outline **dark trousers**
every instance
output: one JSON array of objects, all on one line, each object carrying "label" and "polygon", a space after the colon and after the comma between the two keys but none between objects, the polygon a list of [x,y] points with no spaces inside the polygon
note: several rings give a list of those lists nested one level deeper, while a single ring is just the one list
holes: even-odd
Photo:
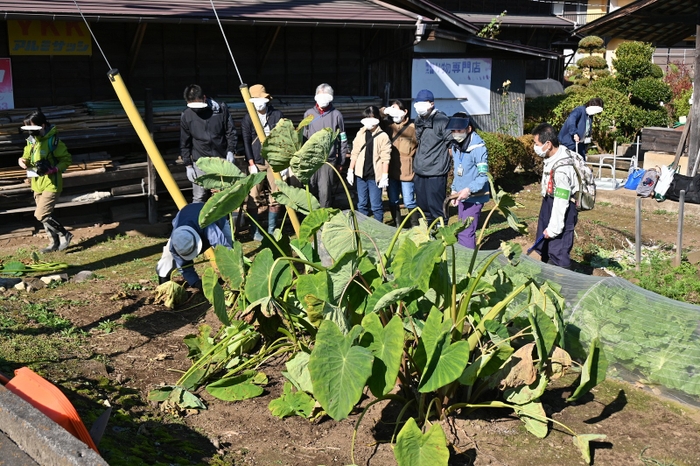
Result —
[{"label": "dark trousers", "polygon": [[357,210],[361,213],[369,216],[371,212],[376,221],[383,222],[383,213],[382,190],[377,186],[377,182],[373,177],[366,180],[358,176],[355,177],[358,197]]},{"label": "dark trousers", "polygon": [[[578,213],[574,204],[570,202],[565,214],[564,229],[558,236],[543,240],[540,245],[534,249],[540,254],[542,262],[548,263],[569,269],[571,266],[570,253],[573,246],[574,238],[574,231],[578,218]],[[547,226],[551,216],[554,198],[549,196],[545,196],[542,202],[538,220],[538,224],[536,238],[540,237]]]},{"label": "dark trousers", "polygon": [[[414,185],[416,201],[417,204],[425,214],[429,224],[439,217],[444,217],[443,204],[446,198],[447,179],[447,175],[426,177],[415,174],[414,179]],[[446,223],[448,219],[444,219]]]},{"label": "dark trousers", "polygon": [[333,190],[336,180],[336,173],[329,165],[325,164],[319,168],[317,172],[312,175],[309,185],[311,193],[318,198],[321,207],[332,207],[333,197]]}]

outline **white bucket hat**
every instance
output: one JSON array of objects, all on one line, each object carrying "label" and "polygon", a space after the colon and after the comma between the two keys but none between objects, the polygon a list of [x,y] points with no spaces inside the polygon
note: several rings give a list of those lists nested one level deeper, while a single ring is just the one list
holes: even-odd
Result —
[{"label": "white bucket hat", "polygon": [[171,244],[176,253],[183,259],[187,261],[192,260],[198,256],[202,248],[202,239],[192,227],[188,226],[180,226],[174,230],[171,236]]}]

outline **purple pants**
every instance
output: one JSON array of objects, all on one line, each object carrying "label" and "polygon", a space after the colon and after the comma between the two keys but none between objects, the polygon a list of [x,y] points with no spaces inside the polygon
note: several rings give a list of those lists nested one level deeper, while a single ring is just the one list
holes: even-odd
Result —
[{"label": "purple pants", "polygon": [[463,246],[473,249],[476,249],[476,237],[475,235],[478,224],[480,213],[484,204],[460,202],[458,205],[458,218],[463,221],[470,217],[474,219],[467,228],[458,234],[458,243]]}]

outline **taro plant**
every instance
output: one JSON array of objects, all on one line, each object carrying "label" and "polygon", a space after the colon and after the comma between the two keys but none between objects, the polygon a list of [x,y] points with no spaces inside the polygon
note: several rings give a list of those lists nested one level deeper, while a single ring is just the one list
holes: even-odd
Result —
[{"label": "taro plant", "polygon": [[[369,406],[386,399],[402,404],[393,445],[398,465],[448,465],[450,443],[438,421],[480,407],[511,409],[523,422],[526,429],[541,438],[546,436],[551,422],[570,432],[584,459],[590,462],[589,442],[605,436],[579,434],[547,416],[540,400],[549,383],[576,364],[566,350],[579,342],[566,333],[562,315],[564,301],[554,286],[512,271],[521,253],[520,247],[503,243],[501,250],[487,254],[457,247],[457,235],[469,221],[444,225],[440,219],[430,226],[422,218],[419,226],[406,231],[398,229],[390,239],[380,237],[372,219],[360,224],[352,208],[347,212],[320,207],[308,190],[278,183],[277,201],[305,215],[298,238],[288,239],[277,232],[251,262],[245,259],[239,242],[230,250],[219,247],[214,251],[218,270],[207,269],[203,279],[204,292],[223,324],[215,336],[207,326],[185,340],[194,363],[176,384],[151,391],[151,399],[163,401],[166,408],[205,407],[194,394],[201,386],[217,399],[238,400],[261,394],[267,378],[259,369],[268,358],[287,353],[284,393],[268,405],[273,416],[298,415],[307,418],[323,415],[339,420],[349,417],[365,392],[375,397],[358,417],[356,429]],[[304,185],[325,160],[336,134],[321,130],[302,145],[300,129],[283,119],[263,145],[263,154],[276,171],[290,167]],[[576,400],[605,377],[606,361],[598,343],[594,340],[581,367],[580,383],[569,400]],[[203,227],[240,206],[244,198],[226,194],[227,188],[206,203],[199,220]],[[525,228],[512,211],[517,205],[508,194],[495,188],[492,178],[490,184],[495,206],[516,230]],[[354,438],[350,453],[354,464]],[[484,225],[477,244],[483,241]],[[419,208],[410,215],[421,215]]]}]

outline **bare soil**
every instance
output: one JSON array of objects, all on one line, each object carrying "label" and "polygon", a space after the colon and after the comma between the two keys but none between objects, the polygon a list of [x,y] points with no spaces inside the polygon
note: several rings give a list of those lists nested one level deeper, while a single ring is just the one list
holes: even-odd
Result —
[{"label": "bare soil", "polygon": [[[354,463],[350,455],[353,430],[368,397],[347,420],[337,422],[325,417],[311,422],[296,417],[279,420],[271,415],[266,405],[281,393],[283,359],[271,360],[262,368],[271,380],[263,397],[235,403],[222,402],[201,391],[208,410],[177,417],[159,411],[158,406],[147,401],[148,391],[163,383],[173,384],[190,364],[183,338],[205,323],[217,328],[218,321],[202,296],[194,292],[188,302],[172,312],[153,303],[154,267],[167,237],[167,223],[158,227],[112,224],[73,229],[75,245],[64,254],[55,254],[56,259],[82,265],[71,269],[71,274],[86,267],[103,277],[83,284],[69,284],[29,294],[9,289],[4,296],[16,296],[18,301],[41,302],[61,298],[66,304],[54,310],[87,334],[81,348],[50,364],[40,365],[42,373],[65,391],[89,427],[107,399],[115,409],[100,449],[109,464],[348,465]],[[700,411],[662,398],[642,385],[608,380],[577,404],[566,403],[571,377],[548,390],[543,399],[548,416],[580,432],[606,434],[608,440],[594,444],[594,463],[600,465],[700,465]],[[555,426],[543,441],[526,433],[520,421],[506,411],[484,410],[460,414],[443,426],[453,446],[451,465],[584,465],[570,435]],[[634,241],[634,209],[600,203],[593,211],[582,214],[577,231],[575,257],[582,273],[601,273],[584,264],[594,245],[607,249],[626,248]],[[400,408],[387,401],[373,405],[361,421],[355,441],[354,464],[375,466],[395,464],[390,443]],[[518,236],[504,228],[492,234],[484,247],[496,248],[502,239],[513,240],[527,247],[533,243],[538,205],[536,184],[517,191],[517,198],[524,206],[518,213],[530,226],[529,236]],[[645,213],[645,223],[655,227],[644,229],[644,244],[672,244],[675,240],[675,215],[660,211]],[[79,259],[108,244],[103,241],[120,233],[126,235],[124,247],[105,260]],[[43,236],[0,242],[1,257],[15,254],[18,248],[43,248]],[[690,250],[700,245],[700,219],[686,217],[684,243]],[[106,322],[120,323],[109,334],[99,330]],[[119,264],[135,262],[132,271],[121,271]],[[246,248],[254,254],[255,246],[245,235]],[[144,289],[128,289],[140,279]],[[138,238],[138,246],[128,244]]]}]

